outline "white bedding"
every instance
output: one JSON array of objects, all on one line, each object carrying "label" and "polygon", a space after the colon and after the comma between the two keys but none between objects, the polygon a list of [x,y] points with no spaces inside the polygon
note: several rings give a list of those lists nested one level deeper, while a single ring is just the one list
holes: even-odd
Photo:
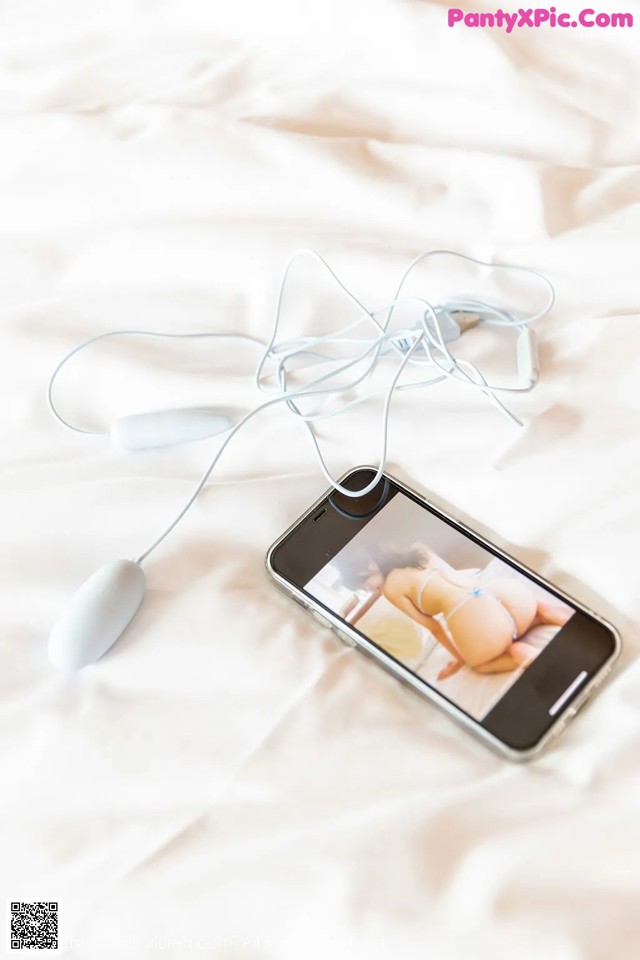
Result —
[{"label": "white bedding", "polygon": [[[444,3],[380,0],[322,3],[182,0],[6,4],[1,15],[0,283],[3,435],[0,667],[2,772],[0,887],[9,900],[59,900],[63,954],[71,959],[224,957],[279,960],[307,957],[562,960],[633,959],[640,948],[640,707],[638,541],[640,293],[639,236],[640,66],[637,31],[449,31]],[[262,561],[269,543],[325,489],[309,445],[284,413],[267,415],[231,447],[197,506],[147,564],[148,594],[140,614],[120,644],[98,664],[73,677],[58,676],[45,660],[48,630],[74,589],[104,561],[136,555],[153,540],[188,495],[210,456],[213,443],[131,457],[115,454],[107,440],[66,433],[48,414],[43,390],[51,368],[76,342],[115,327],[191,331],[218,329],[266,335],[281,270],[297,246],[316,247],[368,304],[384,304],[408,259],[424,249],[450,247],[482,258],[526,263],[545,272],[557,286],[557,307],[538,327],[543,378],[536,391],[512,404],[528,425],[519,433],[486,404],[450,388],[398,399],[393,412],[389,467],[619,626],[626,649],[615,677],[543,759],[522,767],[506,764],[355,652],[344,649],[269,584]],[[60,406],[76,423],[108,425],[118,414],[213,400],[252,402],[243,376],[256,359],[251,349],[127,342],[87,352],[60,385]],[[376,459],[378,414],[371,409],[324,432],[333,471]],[[335,317],[324,281],[310,271],[298,321],[308,329],[330,329]],[[479,362],[487,351],[479,336],[467,347]]]}]

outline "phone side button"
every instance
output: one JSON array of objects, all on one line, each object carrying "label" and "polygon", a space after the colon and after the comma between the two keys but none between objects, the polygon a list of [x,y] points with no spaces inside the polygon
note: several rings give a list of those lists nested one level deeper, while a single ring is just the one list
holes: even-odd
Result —
[{"label": "phone side button", "polygon": [[356,641],[352,637],[346,633],[335,627],[332,628],[338,638],[345,644],[352,647],[356,647],[357,645]]},{"label": "phone side button", "polygon": [[325,628],[331,629],[331,625],[329,621],[325,617],[319,613],[314,609],[309,608],[309,611],[314,618],[319,624]]},{"label": "phone side button", "polygon": [[566,716],[562,715],[564,716],[555,724],[554,729],[552,735],[554,738],[561,734],[565,728],[567,721]]},{"label": "phone side button", "polygon": [[566,709],[565,715],[568,721],[577,715],[577,714],[588,701],[593,691],[592,687],[588,692]]},{"label": "phone side button", "polygon": [[553,736],[556,737],[564,730],[571,720],[575,717],[579,710],[581,705],[576,706],[578,707],[571,706],[566,709],[563,713],[554,730]]}]

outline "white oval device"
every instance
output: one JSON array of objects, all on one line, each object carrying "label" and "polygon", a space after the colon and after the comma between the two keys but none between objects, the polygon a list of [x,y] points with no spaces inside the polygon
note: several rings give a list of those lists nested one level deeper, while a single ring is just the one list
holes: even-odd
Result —
[{"label": "white oval device", "polygon": [[233,424],[232,420],[225,414],[214,408],[193,407],[155,411],[125,416],[115,421],[110,430],[111,441],[119,450],[132,451],[192,442],[227,431]]},{"label": "white oval device", "polygon": [[145,587],[145,576],[141,566],[130,560],[116,560],[108,563],[101,567],[79,588],[50,634],[48,649],[50,661],[60,669],[70,671],[80,669],[101,657],[118,639],[135,614],[143,598]]}]

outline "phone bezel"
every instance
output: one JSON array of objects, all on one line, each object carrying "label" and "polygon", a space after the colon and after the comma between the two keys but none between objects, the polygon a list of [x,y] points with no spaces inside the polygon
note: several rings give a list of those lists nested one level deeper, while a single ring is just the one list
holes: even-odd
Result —
[{"label": "phone bezel", "polygon": [[[576,695],[565,704],[555,720],[532,746],[524,748],[513,747],[483,727],[480,721],[476,720],[397,660],[353,628],[332,611],[278,572],[273,563],[273,556],[283,542],[292,536],[326,500],[333,493],[332,489],[325,491],[301,516],[297,518],[269,548],[265,560],[267,571],[277,586],[337,634],[341,640],[366,653],[397,678],[450,715],[452,719],[469,731],[502,756],[514,761],[529,760],[539,755],[553,738],[561,732],[595,690],[610,674],[622,648],[620,635],[614,626],[595,612],[501,549],[496,545],[404,482],[386,472],[382,476],[401,490],[494,554],[598,623],[610,633],[614,644],[613,651],[597,672],[593,674]],[[365,464],[346,471],[339,481],[342,485],[353,475],[363,470],[376,471],[375,467]]]}]

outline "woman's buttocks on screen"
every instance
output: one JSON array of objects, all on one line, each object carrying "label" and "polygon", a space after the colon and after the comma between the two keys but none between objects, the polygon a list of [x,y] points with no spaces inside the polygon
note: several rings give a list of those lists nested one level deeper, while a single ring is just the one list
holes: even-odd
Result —
[{"label": "woman's buttocks on screen", "polygon": [[[537,648],[521,639],[528,630],[539,624],[563,625],[572,613],[564,604],[541,601],[524,579],[493,578],[483,583],[479,582],[478,571],[459,571],[449,566],[424,547],[416,546],[403,551],[383,546],[369,551],[369,565],[359,573],[360,584],[370,589],[377,589],[395,606],[427,629],[451,653],[452,659],[438,676],[442,680],[465,665],[479,673],[501,673],[514,670],[530,662],[540,652]],[[446,631],[438,619],[439,615],[446,624]]]}]

